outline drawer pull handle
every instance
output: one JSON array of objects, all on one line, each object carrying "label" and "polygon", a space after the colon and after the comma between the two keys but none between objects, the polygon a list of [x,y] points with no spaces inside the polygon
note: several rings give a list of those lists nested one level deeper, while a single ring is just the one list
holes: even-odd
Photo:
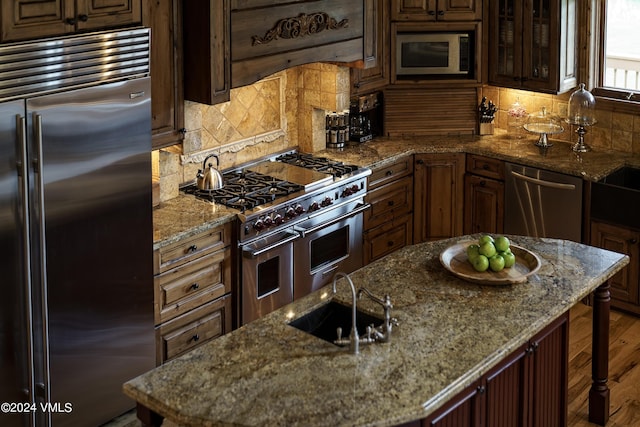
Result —
[{"label": "drawer pull handle", "polygon": [[199,289],[199,284],[197,283],[193,283],[190,287],[191,290],[195,290]]},{"label": "drawer pull handle", "polygon": [[489,170],[489,168],[490,168],[488,164],[483,164],[482,167],[483,170]]},{"label": "drawer pull handle", "polygon": [[388,241],[387,244],[388,247],[392,247],[394,244],[394,242],[392,241]]},{"label": "drawer pull handle", "polygon": [[635,238],[632,238],[628,240],[628,243],[632,245],[634,245],[639,241]]},{"label": "drawer pull handle", "polygon": [[195,342],[197,342],[200,338],[198,334],[194,334],[196,335],[193,335],[192,340]]},{"label": "drawer pull handle", "polygon": [[393,175],[393,171],[392,170],[388,170],[386,173],[387,178],[388,177],[392,175]]},{"label": "drawer pull handle", "polygon": [[392,200],[388,202],[388,206],[393,206],[394,205],[394,201]]},{"label": "drawer pull handle", "polygon": [[197,245],[194,244],[190,246],[185,250],[185,253],[191,253],[195,252],[198,248]]},{"label": "drawer pull handle", "polygon": [[480,186],[485,187],[486,185],[486,181],[482,180],[480,182]]}]

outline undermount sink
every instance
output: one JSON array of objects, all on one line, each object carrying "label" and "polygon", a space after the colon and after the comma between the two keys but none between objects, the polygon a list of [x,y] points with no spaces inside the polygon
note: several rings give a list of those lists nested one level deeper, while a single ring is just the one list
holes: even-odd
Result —
[{"label": "undermount sink", "polygon": [[640,217],[636,214],[640,209],[640,168],[626,166],[613,172],[601,180],[592,184],[591,197],[591,216],[594,218],[604,220],[625,226],[634,227],[640,227]]},{"label": "undermount sink", "polygon": [[[350,333],[352,325],[352,308],[332,300],[307,314],[290,322],[289,325],[329,342],[333,343],[337,338],[337,328],[342,327],[342,336],[346,338]],[[373,324],[375,328],[379,326],[384,322],[381,319],[356,309],[356,323],[359,336],[365,335],[367,326]]]}]

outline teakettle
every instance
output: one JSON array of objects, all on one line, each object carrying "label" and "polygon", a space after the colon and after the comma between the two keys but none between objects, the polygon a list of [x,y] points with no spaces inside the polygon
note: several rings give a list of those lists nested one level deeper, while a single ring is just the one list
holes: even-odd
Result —
[{"label": "teakettle", "polygon": [[[217,155],[211,154],[204,159],[202,170],[198,170],[196,177],[196,183],[199,190],[216,190],[222,188],[224,185],[222,174],[218,171],[217,167],[219,167],[219,159]],[[207,164],[207,160],[213,156],[216,160],[216,168],[213,167],[212,163]]]}]

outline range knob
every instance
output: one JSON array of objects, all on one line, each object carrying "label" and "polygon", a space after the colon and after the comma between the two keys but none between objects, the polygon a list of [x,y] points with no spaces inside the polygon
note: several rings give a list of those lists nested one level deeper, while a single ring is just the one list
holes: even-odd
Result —
[{"label": "range knob", "polygon": [[296,212],[294,208],[295,207],[288,207],[285,212],[285,216],[288,218],[292,218],[296,216]]},{"label": "range knob", "polygon": [[297,215],[299,215],[305,212],[305,211],[302,205],[301,204],[297,204],[294,209]]},{"label": "range knob", "polygon": [[313,201],[310,205],[308,209],[309,213],[310,212],[316,211],[321,208],[320,207],[319,203],[317,201]]},{"label": "range knob", "polygon": [[270,227],[274,222],[272,217],[270,216],[266,216],[264,219],[264,224],[266,227]]},{"label": "range knob", "polygon": [[353,184],[351,188],[351,189],[353,193],[357,193],[360,189],[360,188],[357,184]]},{"label": "range knob", "polygon": [[273,218],[273,222],[277,225],[279,225],[283,223],[284,221],[284,217],[283,219],[282,215],[276,213]]},{"label": "range knob", "polygon": [[324,198],[321,203],[321,207],[325,207],[331,205],[333,203],[331,197],[328,196]]},{"label": "range knob", "polygon": [[259,220],[256,220],[253,226],[253,227],[256,231],[260,231],[264,229],[265,227],[264,221],[261,219],[257,219]]}]

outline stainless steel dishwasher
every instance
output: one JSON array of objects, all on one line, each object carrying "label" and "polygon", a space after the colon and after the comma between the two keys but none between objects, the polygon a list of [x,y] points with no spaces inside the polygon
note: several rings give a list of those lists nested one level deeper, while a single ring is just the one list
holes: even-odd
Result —
[{"label": "stainless steel dishwasher", "polygon": [[582,192],[583,180],[578,177],[510,163],[506,163],[504,233],[509,234],[524,235],[536,237],[543,237],[560,238],[580,242],[582,233]]}]

